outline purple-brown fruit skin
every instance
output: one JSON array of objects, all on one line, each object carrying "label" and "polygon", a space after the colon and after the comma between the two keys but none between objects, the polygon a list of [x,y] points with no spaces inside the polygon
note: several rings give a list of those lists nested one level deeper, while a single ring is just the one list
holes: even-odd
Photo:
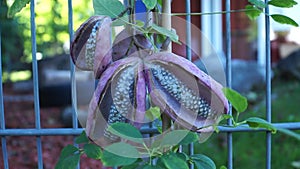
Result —
[{"label": "purple-brown fruit skin", "polygon": [[[190,130],[195,131],[200,131],[201,128],[212,125],[218,123],[221,115],[228,112],[228,102],[224,95],[222,91],[222,86],[211,77],[203,72],[191,62],[182,57],[172,53],[164,52],[156,53],[144,59],[153,64],[170,65],[178,67],[177,72],[185,71],[195,78],[197,86],[191,86],[189,88],[198,87],[199,94],[197,95],[205,99],[210,105],[212,110],[218,114],[215,119],[203,119],[196,117],[195,119],[195,115],[191,115],[192,119],[187,118],[187,112],[193,113],[189,110],[181,107],[185,112],[180,112],[186,115],[182,116],[177,112],[172,104],[171,100],[166,98],[161,92],[151,92],[156,89],[151,80],[151,75],[150,68],[146,68],[147,72],[147,82],[149,89],[151,99],[155,105],[161,107],[159,108],[165,107],[164,113],[167,113],[174,121],[178,121],[179,124]],[[189,81],[184,81],[184,84],[189,84]],[[175,76],[178,78],[187,78],[185,77]]]},{"label": "purple-brown fruit skin", "polygon": [[[101,74],[107,66],[111,63],[112,59],[111,55],[112,51],[111,40],[111,24],[112,22],[110,18],[106,16],[92,16],[78,28],[74,35],[74,38],[71,44],[70,53],[74,64],[81,70],[94,71],[95,75],[95,78],[99,78]],[[95,47],[94,56],[86,56],[86,45],[89,38],[95,25],[95,24],[100,21],[100,24],[96,34],[96,40]],[[89,65],[87,60],[89,58],[92,65]]]},{"label": "purple-brown fruit skin", "polygon": [[148,50],[152,48],[152,45],[150,41],[141,33],[137,31],[136,32],[135,36],[135,40],[140,44],[143,49],[138,49],[137,45],[133,42],[134,39],[132,33],[130,33],[128,29],[124,29],[117,35],[113,43],[112,52],[112,57],[113,61],[115,61],[121,59],[130,55],[139,50],[148,49]]},{"label": "purple-brown fruit skin", "polygon": [[[175,54],[166,52],[161,52],[150,55],[146,52],[141,56],[139,51],[130,56],[113,62],[102,74],[90,105],[88,116],[86,131],[88,136],[100,145],[106,145],[112,142],[109,138],[105,138],[103,134],[107,127],[106,119],[107,115],[100,109],[100,105],[105,103],[108,99],[104,98],[108,88],[111,86],[111,81],[119,82],[120,76],[119,74],[126,70],[133,67],[134,75],[133,104],[127,106],[133,106],[127,114],[127,122],[128,122],[138,127],[149,121],[145,121],[146,103],[146,94],[149,93],[152,106],[159,106],[162,112],[168,114],[175,122],[190,130],[200,132],[205,132],[206,130],[201,128],[211,125],[217,124],[222,114],[226,114],[228,110],[228,102],[222,92],[222,86],[217,82],[199,69],[191,62]],[[207,101],[213,114],[207,118],[201,117],[195,112],[183,105],[165,90],[161,87],[153,75],[153,70],[159,67],[158,66],[162,67],[172,74],[188,88],[192,90],[194,95]],[[113,78],[118,77],[117,80]],[[113,87],[111,90],[115,90]]]}]

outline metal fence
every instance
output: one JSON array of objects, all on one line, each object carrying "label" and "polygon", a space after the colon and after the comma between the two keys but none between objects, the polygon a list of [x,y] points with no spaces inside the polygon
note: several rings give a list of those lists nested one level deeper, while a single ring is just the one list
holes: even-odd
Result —
[{"label": "metal fence", "polygon": [[[35,1],[31,0],[30,6],[31,20],[32,54],[33,83],[34,85],[34,100],[35,122],[35,128],[13,129],[6,129],[5,120],[5,114],[3,92],[2,78],[0,78],[0,121],[1,119],[0,128],[0,132],[2,149],[4,168],[7,169],[9,168],[7,145],[7,136],[31,136],[36,138],[37,153],[38,161],[38,168],[43,169],[42,146],[41,136],[75,135],[79,135],[83,129],[78,127],[77,117],[75,112],[77,111],[76,94],[75,68],[71,61],[71,68],[70,72],[71,80],[73,123],[73,128],[55,128],[51,129],[41,128],[40,120],[40,116],[38,72],[38,67],[36,53],[36,35],[35,12]],[[264,158],[266,158],[266,168],[270,169],[272,161],[271,156],[271,143],[272,137],[269,131],[251,129],[245,126],[241,126],[236,128],[224,127],[219,127],[221,132],[227,133],[227,141],[228,153],[227,158],[228,168],[230,169],[234,168],[233,163],[233,143],[232,134],[235,132],[265,132],[267,137],[265,145],[266,145],[266,154]],[[271,67],[270,44],[270,21],[268,16],[265,16],[265,33],[266,37],[265,46],[265,52],[266,64],[265,68],[266,76],[266,120],[271,123],[272,110],[271,109]],[[226,40],[225,45],[227,86],[232,87],[231,78],[231,24],[230,20],[231,14],[228,12],[225,17],[226,33],[225,31]],[[296,122],[292,123],[273,123],[275,127],[278,127],[295,130],[300,130],[300,122]],[[72,0],[68,0],[68,16],[69,22],[68,27],[71,41],[73,35],[72,10]],[[190,46],[191,42],[191,35],[190,26],[191,16],[187,14],[186,18],[187,22],[186,41],[187,46]],[[190,13],[191,9],[190,0],[186,0],[186,13]],[[225,0],[226,11],[231,11],[230,10],[231,0]],[[191,59],[191,49],[187,48],[186,52],[187,58]],[[2,74],[2,63],[0,63],[0,74]],[[193,147],[190,145],[190,153],[193,153]],[[146,130],[142,132],[153,132],[153,130]],[[229,119],[228,124],[232,126],[232,122]],[[269,11],[267,7],[265,11],[268,15]],[[0,60],[1,58],[1,45],[0,46]],[[1,31],[1,22],[0,24],[0,33]],[[0,44],[1,44],[1,36],[0,38]]]}]

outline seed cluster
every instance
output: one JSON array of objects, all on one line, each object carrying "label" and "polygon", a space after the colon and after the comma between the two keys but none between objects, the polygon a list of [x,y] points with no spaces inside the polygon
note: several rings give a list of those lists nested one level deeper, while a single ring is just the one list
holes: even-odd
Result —
[{"label": "seed cluster", "polygon": [[189,88],[174,75],[164,68],[158,65],[156,65],[156,67],[151,69],[153,75],[164,89],[173,97],[183,106],[192,111],[197,113],[198,116],[203,118],[207,118],[212,115],[210,105],[208,104],[206,100],[194,94],[192,90]]},{"label": "seed cluster", "polygon": [[88,39],[86,45],[86,51],[85,55],[86,63],[89,68],[93,68],[94,63],[95,51],[97,36],[97,32],[100,26],[101,22],[102,21],[98,21],[94,26]]},{"label": "seed cluster", "polygon": [[[111,105],[109,114],[108,119],[108,125],[110,125],[117,122],[125,122],[128,113],[131,109],[132,104],[133,100],[134,85],[134,75],[133,68],[128,68],[122,72],[117,80],[118,80],[116,86],[113,90],[115,90],[115,91],[112,97],[113,99],[113,104]],[[104,134],[104,136],[114,141],[118,139],[118,137],[114,135],[107,131],[106,127]]]}]

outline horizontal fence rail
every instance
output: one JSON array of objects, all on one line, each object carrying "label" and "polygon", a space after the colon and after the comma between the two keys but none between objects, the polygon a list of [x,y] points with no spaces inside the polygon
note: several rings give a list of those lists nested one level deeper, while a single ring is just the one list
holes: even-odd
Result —
[{"label": "horizontal fence rail", "polygon": [[[1,129],[0,132],[0,136],[45,136],[66,135],[78,135],[85,129],[81,128],[75,128],[77,129],[69,128],[57,128],[33,129],[27,128],[29,129]],[[230,127],[218,126],[219,132],[223,133],[234,132],[264,132],[268,130],[264,129],[257,129],[249,128],[248,125],[239,125],[241,126],[234,127]],[[274,127],[279,128],[293,130],[300,130],[300,122],[290,122],[288,123],[272,123]],[[144,128],[140,130],[143,134],[159,134],[159,131],[154,127],[152,128]]]}]

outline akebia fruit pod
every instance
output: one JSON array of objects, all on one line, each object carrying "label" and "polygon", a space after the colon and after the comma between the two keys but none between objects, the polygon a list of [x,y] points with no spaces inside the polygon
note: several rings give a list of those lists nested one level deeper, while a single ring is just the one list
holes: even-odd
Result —
[{"label": "akebia fruit pod", "polygon": [[111,63],[112,59],[111,52],[112,52],[111,27],[112,20],[106,16],[92,16],[85,22],[81,25],[75,33],[74,38],[71,44],[70,52],[73,62],[76,66],[78,68],[82,70],[94,71],[96,79],[98,78],[107,66]]},{"label": "akebia fruit pod", "polygon": [[164,52],[156,53],[146,58],[145,64],[147,84],[151,100],[153,105],[160,107],[161,111],[168,114],[174,121],[176,123],[183,127],[192,131],[201,132],[211,131],[207,127],[218,124],[218,123],[222,115],[228,111],[228,102],[222,91],[222,86],[211,77],[202,71],[191,62],[184,58],[172,53]]},{"label": "akebia fruit pod", "polygon": [[133,32],[129,30],[131,29],[125,28],[118,34],[114,40],[112,50],[112,57],[113,61],[115,61],[128,56],[135,52],[139,50],[143,50],[145,53],[147,49],[150,52],[153,47],[149,39],[146,38],[141,32],[136,30],[135,33],[135,35],[133,35]]},{"label": "akebia fruit pod", "polygon": [[[163,52],[155,53],[151,55],[147,52],[138,51],[129,56],[118,60],[109,65],[101,76],[89,108],[86,131],[87,135],[98,144],[103,145],[117,141],[119,138],[107,130],[108,126],[116,122],[127,122],[139,127],[144,123],[150,122],[145,117],[146,109],[146,105],[158,106],[162,113],[166,113],[177,124],[189,130],[199,132],[212,132],[206,127],[218,124],[221,116],[228,111],[228,102],[223,93],[221,85],[208,75],[203,72],[191,62],[180,56],[167,52]],[[149,99],[145,98],[149,95]]]},{"label": "akebia fruit pod", "polygon": [[116,122],[123,122],[130,123],[139,128],[143,122],[146,109],[146,84],[143,72],[143,61],[138,57],[127,57],[126,59],[122,59],[114,62],[105,70],[101,76],[93,97],[90,104],[89,109],[86,128],[86,132],[90,139],[91,139],[96,143],[103,146],[119,140],[119,138],[115,136],[107,130],[108,126]]}]

